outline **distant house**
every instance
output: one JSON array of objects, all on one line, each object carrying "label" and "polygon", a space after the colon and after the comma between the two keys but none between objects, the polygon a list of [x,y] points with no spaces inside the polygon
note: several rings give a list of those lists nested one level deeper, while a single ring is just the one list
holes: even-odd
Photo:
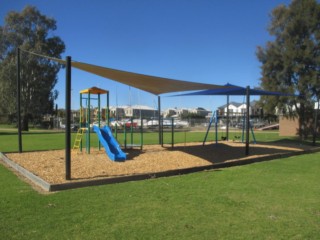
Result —
[{"label": "distant house", "polygon": [[114,118],[118,117],[116,118],[121,118],[125,117],[125,107],[121,106],[118,107],[112,106],[109,108],[110,112],[110,117]]},{"label": "distant house", "polygon": [[[246,103],[229,102],[229,116],[242,116],[245,112],[246,114]],[[252,101],[250,104],[249,110],[249,114],[252,115],[258,115],[262,112],[261,111],[260,107],[257,106],[257,101]],[[227,104],[226,104],[219,107],[218,106],[219,115],[222,116],[226,116],[227,114]]]},{"label": "distant house", "polygon": [[132,105],[134,106],[130,106],[126,108],[125,109],[125,113],[126,117],[140,118],[140,117],[149,119],[158,116],[158,110],[148,106],[138,105]]},{"label": "distant house", "polygon": [[163,113],[164,118],[177,117],[178,117],[178,109],[174,108],[170,108],[166,109]]},{"label": "distant house", "polygon": [[110,107],[110,116],[113,117],[123,118],[125,117],[140,118],[140,117],[149,119],[158,116],[158,110],[147,106],[139,105],[135,105],[131,106],[128,106]]},{"label": "distant house", "polygon": [[164,118],[172,117],[177,118],[183,118],[188,117],[189,114],[191,114],[195,116],[204,117],[206,117],[212,113],[212,112],[205,109],[201,107],[197,107],[199,108],[188,109],[184,108],[181,109],[173,108],[166,109],[163,113]]},{"label": "distant house", "polygon": [[201,107],[197,107],[199,108],[191,109],[189,111],[190,113],[201,117],[207,117],[210,113],[211,115],[211,111],[209,111]]},{"label": "distant house", "polygon": [[183,118],[183,117],[187,117],[189,113],[189,110],[185,108],[180,108],[182,109],[178,109],[177,112],[178,117]]}]

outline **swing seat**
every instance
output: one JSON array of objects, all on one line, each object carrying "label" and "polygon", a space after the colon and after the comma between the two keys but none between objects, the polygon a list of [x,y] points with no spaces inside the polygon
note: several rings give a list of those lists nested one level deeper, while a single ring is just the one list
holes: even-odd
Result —
[{"label": "swing seat", "polygon": [[240,136],[234,136],[234,140],[232,141],[240,141]]}]

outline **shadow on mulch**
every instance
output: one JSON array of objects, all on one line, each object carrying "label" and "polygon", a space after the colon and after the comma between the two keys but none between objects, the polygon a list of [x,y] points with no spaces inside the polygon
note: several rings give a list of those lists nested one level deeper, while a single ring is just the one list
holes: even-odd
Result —
[{"label": "shadow on mulch", "polygon": [[[165,146],[169,151],[180,151],[194,156],[199,157],[213,164],[226,162],[229,161],[249,157],[245,155],[245,145],[241,143],[236,144],[231,146],[223,143],[216,144],[209,144],[202,146],[203,145],[185,146],[174,146],[173,148]],[[296,146],[287,146],[289,148],[284,149],[286,146],[281,146],[284,148],[270,148],[271,144],[261,144],[257,145],[251,143],[249,151],[249,156],[254,156],[256,157],[269,155],[275,155],[291,153],[297,151],[302,151],[303,149]]]}]

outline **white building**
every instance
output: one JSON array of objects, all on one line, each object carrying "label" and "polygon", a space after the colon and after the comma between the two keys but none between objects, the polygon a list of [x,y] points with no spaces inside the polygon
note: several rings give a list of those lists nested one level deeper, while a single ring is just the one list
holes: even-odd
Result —
[{"label": "white building", "polygon": [[201,107],[197,107],[199,108],[190,109],[189,112],[198,116],[205,117],[206,117],[212,113],[212,112],[205,109]]},{"label": "white building", "polygon": [[166,118],[174,117],[178,117],[179,113],[178,115],[178,110],[174,108],[170,108],[166,109],[163,113],[163,117]]},{"label": "white building", "polygon": [[203,117],[207,117],[208,115],[212,114],[212,112],[200,107],[196,108],[190,109],[183,108],[179,109],[175,108],[170,108],[165,110],[163,113],[164,118],[172,117],[177,118],[182,118],[187,117],[191,114]]},{"label": "white building", "polygon": [[148,106],[138,105],[134,105],[132,106],[120,106],[116,107],[114,106],[110,107],[110,113],[111,117],[115,117],[122,118],[127,117],[140,118],[140,116],[143,118],[150,118],[157,117],[158,115],[158,110]]},{"label": "white building", "polygon": [[[232,116],[240,116],[246,113],[246,103],[229,102],[229,115]],[[249,113],[251,115],[259,115],[260,113],[260,109],[257,105],[257,102],[255,101],[250,102]],[[221,116],[226,116],[227,114],[227,104],[226,104],[219,107],[218,108],[220,117]]]}]

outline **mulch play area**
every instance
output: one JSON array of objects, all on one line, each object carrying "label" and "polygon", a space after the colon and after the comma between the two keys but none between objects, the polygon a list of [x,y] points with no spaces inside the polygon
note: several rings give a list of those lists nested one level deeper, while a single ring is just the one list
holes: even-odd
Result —
[{"label": "mulch play area", "polygon": [[[250,144],[250,156],[245,156],[245,145],[241,143],[224,141],[217,144],[212,143],[208,143],[204,146],[200,143],[176,144],[173,149],[171,146],[147,145],[143,146],[143,150],[137,149],[131,149],[126,151],[128,159],[124,162],[115,162],[111,161],[103,150],[91,149],[91,155],[84,152],[73,152],[71,160],[71,174],[72,180],[65,180],[65,151],[63,150],[16,153],[11,153],[5,154],[6,158],[36,176],[39,177],[50,185],[55,185],[60,186],[59,190],[63,189],[63,185],[67,186],[66,189],[71,188],[73,183],[90,183],[88,185],[95,185],[94,182],[98,184],[135,180],[153,177],[171,175],[184,173],[202,170],[243,164],[302,153],[316,150],[311,146],[301,145],[297,146],[290,144],[277,144],[277,146],[266,144]],[[74,187],[86,186],[87,184],[74,185]]]}]

